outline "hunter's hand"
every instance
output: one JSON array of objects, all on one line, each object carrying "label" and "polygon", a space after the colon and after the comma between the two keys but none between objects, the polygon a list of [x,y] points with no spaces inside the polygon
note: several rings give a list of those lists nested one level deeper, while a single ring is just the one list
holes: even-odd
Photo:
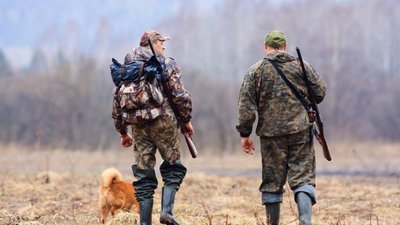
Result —
[{"label": "hunter's hand", "polygon": [[[186,123],[185,122],[184,126],[188,135],[189,135],[191,138],[194,133],[194,130],[192,125],[190,121]],[[183,133],[183,130],[180,131]]]},{"label": "hunter's hand", "polygon": [[254,144],[251,138],[249,137],[241,137],[241,145],[244,152],[248,154],[253,154],[253,152],[255,149]]},{"label": "hunter's hand", "polygon": [[132,146],[133,141],[131,136],[128,134],[124,134],[126,135],[121,135],[120,140],[121,145],[125,147],[126,148],[130,147],[131,146]]}]

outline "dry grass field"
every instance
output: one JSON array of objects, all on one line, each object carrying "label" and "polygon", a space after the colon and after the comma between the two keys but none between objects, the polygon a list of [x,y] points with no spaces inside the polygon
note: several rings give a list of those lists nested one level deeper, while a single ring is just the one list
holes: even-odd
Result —
[{"label": "dry grass field", "polygon": [[[100,172],[109,167],[114,167],[120,170],[127,181],[134,181],[129,168],[134,158],[129,150],[118,149],[107,151],[79,151],[23,149],[9,146],[0,148],[0,225],[71,225],[98,224],[98,213],[97,204]],[[331,146],[333,162],[326,162],[318,151],[317,162],[318,171],[317,182],[318,203],[313,207],[315,225],[400,225],[400,178],[399,145],[389,144],[346,144]],[[214,156],[200,152],[199,158],[192,160],[188,154],[183,157],[183,161],[188,167],[188,174],[177,196],[174,213],[182,225],[265,225],[264,207],[260,204],[260,194],[257,189],[260,182],[260,158],[256,152],[253,156],[241,154],[239,149],[238,154]],[[296,216],[297,212],[291,191],[286,191],[282,205],[281,224],[293,225],[298,224]],[[137,215],[121,212],[108,220],[108,225],[127,224],[138,224]],[[160,205],[161,179],[160,184],[155,196],[155,205],[153,213],[153,224],[158,224]]]}]

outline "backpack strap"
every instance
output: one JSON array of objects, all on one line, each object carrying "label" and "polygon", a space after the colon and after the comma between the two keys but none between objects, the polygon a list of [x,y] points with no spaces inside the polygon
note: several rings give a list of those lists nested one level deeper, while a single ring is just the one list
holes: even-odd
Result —
[{"label": "backpack strap", "polygon": [[143,75],[144,67],[145,62],[141,62],[139,69],[139,72],[137,78],[136,78],[130,82],[134,81],[132,82],[139,82],[144,74]]},{"label": "backpack strap", "polygon": [[141,78],[143,74],[144,64],[144,62],[142,62],[140,66],[139,71],[138,81],[140,81]]},{"label": "backpack strap", "polygon": [[269,59],[268,60],[273,66],[284,81],[286,85],[290,88],[292,92],[301,103],[303,105],[307,112],[309,111],[311,107],[310,105],[299,92],[296,88],[288,79],[280,68],[278,64],[273,61]]}]

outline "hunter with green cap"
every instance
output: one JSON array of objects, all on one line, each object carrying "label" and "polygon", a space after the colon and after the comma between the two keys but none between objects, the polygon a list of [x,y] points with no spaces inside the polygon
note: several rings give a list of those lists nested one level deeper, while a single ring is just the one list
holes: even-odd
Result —
[{"label": "hunter with green cap", "polygon": [[[265,56],[249,68],[245,76],[240,91],[238,105],[238,122],[236,128],[241,137],[241,146],[245,153],[252,154],[255,149],[253,142],[250,136],[252,132],[252,126],[258,115],[258,121],[256,133],[260,138],[262,161],[262,181],[259,189],[262,194],[261,199],[266,209],[267,223],[271,225],[279,225],[280,205],[283,199],[284,185],[287,179],[291,189],[294,193],[294,197],[297,204],[300,224],[312,225],[312,205],[316,204],[315,183],[315,156],[312,139],[309,114],[278,71],[278,68],[303,97],[308,95],[307,88],[302,77],[302,71],[298,59],[287,53],[287,38],[283,32],[275,30],[268,33],[264,42]],[[311,86],[315,94],[316,102],[319,103],[324,99],[327,87],[325,83],[311,65],[305,62],[305,66]]]}]

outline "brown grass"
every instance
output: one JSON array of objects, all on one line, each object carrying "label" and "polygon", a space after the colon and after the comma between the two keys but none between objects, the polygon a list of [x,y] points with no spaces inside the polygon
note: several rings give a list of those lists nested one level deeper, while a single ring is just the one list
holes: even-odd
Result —
[{"label": "brown grass", "polygon": [[[129,169],[133,159],[130,151],[120,150],[101,152],[78,151],[70,152],[59,150],[32,151],[21,149],[2,148],[0,162],[0,224],[51,225],[71,224],[75,225],[98,224],[98,214],[97,203],[100,172],[108,167],[113,166],[121,170],[126,180],[132,181],[133,177]],[[240,155],[220,156],[218,159],[202,155],[197,159],[184,158],[184,162],[189,168],[188,174],[177,196],[174,213],[182,225],[265,225],[265,213],[260,201],[260,194],[258,190],[260,179],[257,173],[242,177],[239,171],[257,171],[260,165],[259,156]],[[398,173],[389,177],[317,176],[318,202],[313,209],[315,225],[398,225],[400,212],[400,180]],[[345,157],[339,161],[338,151],[353,157],[352,153],[339,149],[333,156],[334,161],[326,167],[322,157],[318,156],[318,163],[325,170],[345,166],[350,166],[369,169],[376,162],[362,154],[352,161]],[[282,205],[281,224],[293,225],[298,224],[296,207],[291,191],[286,191]],[[397,159],[388,162],[392,171],[398,167],[398,147],[396,152],[387,145],[380,149],[382,156],[377,153],[368,153],[378,160],[387,154]],[[108,225],[137,224],[138,216],[121,211]],[[156,193],[153,214],[153,223],[158,224],[160,206],[161,178],[160,185]],[[378,150],[379,145],[350,145],[357,153],[363,149],[367,152]],[[218,170],[224,174],[217,176],[214,170]]]}]

